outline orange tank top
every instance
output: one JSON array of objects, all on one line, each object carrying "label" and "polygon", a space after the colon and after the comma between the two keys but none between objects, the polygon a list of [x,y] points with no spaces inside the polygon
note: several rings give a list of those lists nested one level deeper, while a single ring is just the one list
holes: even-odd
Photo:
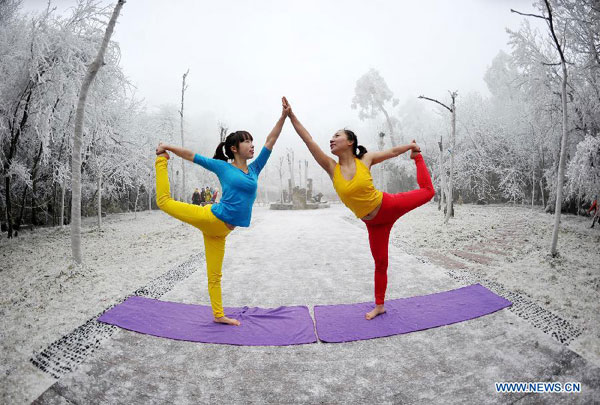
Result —
[{"label": "orange tank top", "polygon": [[343,177],[339,163],[335,167],[333,177],[333,185],[338,195],[342,201],[358,218],[362,218],[371,212],[381,204],[383,196],[381,191],[375,189],[370,171],[360,159],[355,158],[356,172],[353,178],[349,181]]}]

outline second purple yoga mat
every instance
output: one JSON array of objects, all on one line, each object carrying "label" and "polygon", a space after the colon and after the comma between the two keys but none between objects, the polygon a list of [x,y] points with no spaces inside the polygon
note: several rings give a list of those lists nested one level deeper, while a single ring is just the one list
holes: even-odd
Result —
[{"label": "second purple yoga mat", "polygon": [[371,310],[375,304],[371,302],[367,303],[315,306],[314,311],[317,334],[321,341],[334,343],[369,339],[407,333],[441,326],[476,318],[510,306],[511,302],[495,294],[480,284],[476,284],[461,288],[428,295],[390,300],[385,303],[386,313],[379,316],[369,321],[365,319],[365,313]]},{"label": "second purple yoga mat", "polygon": [[303,344],[316,342],[313,322],[307,307],[299,306],[272,308],[243,307],[239,308],[225,308],[226,315],[241,320],[241,327],[214,323],[211,306],[205,306],[163,301],[137,296],[133,296],[106,312],[97,320],[137,332],[166,338],[198,342],[256,346],[275,346]]}]

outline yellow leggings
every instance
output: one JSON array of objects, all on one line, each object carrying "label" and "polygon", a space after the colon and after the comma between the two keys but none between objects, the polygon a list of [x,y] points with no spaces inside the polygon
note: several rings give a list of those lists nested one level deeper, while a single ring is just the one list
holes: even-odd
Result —
[{"label": "yellow leggings", "polygon": [[156,176],[156,199],[158,207],[168,214],[201,230],[204,238],[208,283],[208,290],[213,312],[215,319],[224,316],[221,289],[222,266],[225,250],[225,238],[231,231],[226,225],[211,212],[211,205],[200,206],[177,201],[171,198],[167,167],[167,159],[163,157],[157,157],[155,162]]}]

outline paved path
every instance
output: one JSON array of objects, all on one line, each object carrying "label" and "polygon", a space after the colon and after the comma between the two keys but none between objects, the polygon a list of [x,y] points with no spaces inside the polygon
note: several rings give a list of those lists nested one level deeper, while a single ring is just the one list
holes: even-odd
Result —
[{"label": "paved path", "polygon": [[[73,372],[61,378],[35,401],[40,404],[69,403],[322,403],[541,403],[600,403],[600,370],[511,312],[504,310],[475,320],[420,332],[372,340],[339,344],[317,344],[286,347],[244,347],[175,341],[119,330]],[[341,206],[329,209],[299,212],[256,210],[252,227],[235,231],[228,239],[223,278],[224,302],[226,306],[251,306],[308,305],[359,302],[372,300],[373,265],[368,246],[366,230],[343,218],[348,213]],[[460,282],[450,277],[443,267],[423,263],[391,245],[388,299],[438,292],[460,287]],[[493,382],[536,381],[581,382],[583,392],[578,394],[496,394]],[[194,273],[160,299],[207,304],[206,278],[203,270]],[[192,253],[182,251],[182,261]]]}]

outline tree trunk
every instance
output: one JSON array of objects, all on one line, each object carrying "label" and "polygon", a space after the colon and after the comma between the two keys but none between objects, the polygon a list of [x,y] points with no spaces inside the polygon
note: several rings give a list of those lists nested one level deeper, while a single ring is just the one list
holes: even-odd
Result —
[{"label": "tree trunk", "polygon": [[446,183],[446,175],[444,166],[443,161],[443,147],[442,136],[440,136],[440,141],[438,142],[439,150],[439,167],[441,179],[440,183],[440,196],[438,200],[438,210],[441,210],[441,206],[445,205]]},{"label": "tree trunk", "polygon": [[134,218],[137,218],[137,206],[139,194],[139,184],[136,188],[136,194],[134,204]]},{"label": "tree trunk", "polygon": [[[295,187],[294,170],[294,155],[293,150],[292,152],[287,154],[287,158],[290,172],[290,178],[291,182],[290,183],[291,190],[292,192]],[[291,193],[290,196],[291,198]]]},{"label": "tree trunk", "polygon": [[543,178],[540,178],[539,184],[540,186],[540,191],[542,206],[545,210],[545,200],[544,195],[543,182]]},{"label": "tree trunk", "polygon": [[83,130],[83,124],[86,100],[90,86],[103,63],[104,55],[114,29],[120,11],[126,0],[118,0],[109,22],[101,45],[98,54],[93,62],[89,67],[83,82],[78,101],[76,113],[72,155],[72,163],[71,167],[72,177],[71,222],[71,243],[73,259],[78,264],[82,264],[81,241],[81,154]]},{"label": "tree trunk", "polygon": [[395,135],[393,131],[393,126],[390,119],[389,115],[385,109],[382,105],[379,105],[380,109],[383,113],[386,119],[386,121],[388,128],[392,145],[392,146],[396,146],[397,145],[397,141]]},{"label": "tree trunk", "polygon": [[283,190],[284,192],[283,185],[283,181],[282,179],[283,177],[280,171],[280,200],[283,204],[284,200],[284,195]]},{"label": "tree trunk", "polygon": [[175,172],[174,167],[173,169],[174,164],[169,164],[168,167],[169,174],[169,178],[170,182],[172,179],[172,184],[171,191],[173,199],[177,200],[178,199],[177,194],[177,185],[175,176]]},{"label": "tree trunk", "polygon": [[63,179],[61,194],[61,202],[60,223],[60,227],[64,226],[65,209],[65,205],[66,185],[66,174]]},{"label": "tree trunk", "polygon": [[52,226],[56,226],[56,210],[57,212],[56,206],[57,208],[56,194],[57,190],[56,189],[56,183],[54,182],[53,181],[52,190],[53,188],[52,195],[53,212],[52,217]]},{"label": "tree trunk", "polygon": [[23,223],[23,219],[26,203],[26,199],[28,188],[26,184],[23,192],[18,216],[17,217],[13,224],[16,231],[19,231],[21,226]]},{"label": "tree trunk", "polygon": [[101,206],[102,198],[102,174],[100,171],[98,174],[98,181],[97,186],[98,190],[97,209],[97,216],[98,229],[101,229],[102,221],[102,204]]},{"label": "tree trunk", "polygon": [[564,174],[566,163],[566,155],[568,131],[567,130],[567,94],[566,90],[567,82],[567,70],[565,61],[561,62],[563,75],[561,86],[562,110],[562,134],[560,154],[558,173],[556,196],[554,229],[553,230],[551,250],[551,255],[555,257],[558,253],[557,249],[558,235],[560,223],[564,178]]},{"label": "tree trunk", "polygon": [[16,153],[19,138],[28,119],[29,108],[34,86],[32,82],[29,82],[22,94],[21,101],[26,93],[27,95],[22,117],[17,127],[14,126],[14,122],[17,118],[18,111],[22,101],[18,103],[14,113],[12,123],[9,121],[9,127],[11,131],[11,141],[8,154],[4,163],[5,183],[6,213],[7,220],[8,238],[12,238],[13,234],[12,206],[10,188],[11,184],[10,177],[8,174],[12,161],[12,160]]},{"label": "tree trunk", "polygon": [[33,164],[31,177],[32,179],[32,185],[31,208],[31,222],[32,226],[35,226],[37,221],[35,212],[36,212],[35,196],[36,192],[36,181],[39,162],[43,151],[43,144],[41,141]]},{"label": "tree trunk", "polygon": [[[37,183],[35,177],[32,180],[32,185],[31,206],[31,222],[32,228],[38,225],[38,223],[36,213],[36,200],[35,196],[36,196]],[[47,219],[45,222],[48,223]]]},{"label": "tree trunk", "polygon": [[[387,185],[386,179],[385,162],[383,162],[379,165],[378,172],[378,180],[380,183],[377,188],[385,192],[387,189],[386,185]],[[379,133],[378,145],[378,149],[379,151],[383,151],[385,144],[385,135],[384,131]]]},{"label": "tree trunk", "polygon": [[[454,217],[453,204],[453,181],[454,159],[456,139],[455,140],[456,130],[456,105],[455,101],[457,96],[457,91],[450,93],[452,101],[451,108],[437,100],[422,95],[417,98],[428,100],[436,103],[447,109],[451,114],[451,123],[452,129],[451,136],[450,161],[450,166],[449,181],[446,198],[447,198],[446,205],[444,211],[445,215],[444,224],[447,224],[450,216]],[[440,164],[442,168],[443,179],[445,176],[445,171],[442,163],[443,159],[441,155]],[[441,139],[439,145],[440,149],[440,153],[442,153]],[[444,197],[442,192],[441,198]]]},{"label": "tree trunk", "polygon": [[305,181],[306,185],[305,189],[306,201],[308,202],[309,183],[308,178],[308,160],[305,160]]},{"label": "tree trunk", "polygon": [[14,230],[19,231],[21,226],[23,222],[23,217],[25,209],[26,203],[26,198],[28,187],[29,186],[25,186],[23,193],[21,204],[18,217],[14,224]]},{"label": "tree trunk", "polygon": [[533,157],[532,156],[533,161],[532,166],[532,200],[531,204],[533,210],[534,207],[535,197],[535,190],[536,186],[535,179],[535,153]]},{"label": "tree trunk", "polygon": [[[4,204],[3,204],[1,200],[0,201],[0,211],[3,215],[3,216],[4,221],[6,221],[6,208]],[[0,225],[2,222],[2,220],[0,220]]]},{"label": "tree trunk", "polygon": [[444,224],[447,224],[451,216],[454,216],[453,207],[453,188],[454,166],[454,161],[456,138],[456,105],[455,101],[456,95],[454,92],[452,95],[452,116],[451,120],[452,126],[452,130],[451,134],[452,138],[451,142],[452,146],[450,157],[450,172],[448,190],[448,194],[447,209]]},{"label": "tree trunk", "polygon": [[[186,83],[186,78],[189,72],[189,68],[183,76],[182,85],[181,105],[180,116],[180,123],[181,139],[182,149],[184,146],[184,125],[183,121],[184,117],[183,110],[184,112],[184,94],[187,87],[185,81]],[[188,201],[187,196],[186,182],[185,167],[185,160],[181,158],[182,164],[182,184],[181,197],[181,201],[186,202]]]}]

